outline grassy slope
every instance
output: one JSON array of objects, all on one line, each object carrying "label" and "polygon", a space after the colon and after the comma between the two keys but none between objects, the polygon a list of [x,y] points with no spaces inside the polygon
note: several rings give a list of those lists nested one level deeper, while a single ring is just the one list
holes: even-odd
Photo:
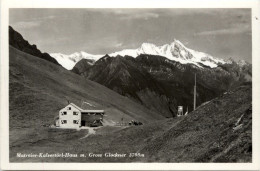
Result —
[{"label": "grassy slope", "polygon": [[[223,95],[200,107],[191,113],[175,126],[165,132],[147,145],[141,152],[146,153],[150,161],[173,162],[247,162],[251,162],[252,156],[252,94],[251,85],[245,85],[247,86],[242,86],[229,93]],[[243,124],[241,129],[234,130],[235,125],[241,116],[241,120],[238,125]]]}]

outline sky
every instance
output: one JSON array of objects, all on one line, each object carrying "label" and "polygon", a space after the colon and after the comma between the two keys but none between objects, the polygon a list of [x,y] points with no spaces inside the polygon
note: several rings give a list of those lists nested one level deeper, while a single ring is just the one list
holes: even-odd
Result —
[{"label": "sky", "polygon": [[176,39],[182,42],[187,47],[199,51],[204,52],[216,57],[225,59],[232,58],[236,60],[243,59],[251,63],[252,61],[252,45],[251,22],[251,9],[179,9],[169,8],[154,9],[144,8],[126,9],[114,8],[70,9],[55,9],[51,8],[39,9],[34,8],[29,9],[24,8],[20,9],[9,9],[9,24],[27,40],[32,44],[36,44],[41,51],[49,53],[57,53],[70,54],[75,52],[84,51],[91,54],[107,54],[125,49],[135,49],[140,47],[142,43],[152,43],[158,46],[171,43]]}]

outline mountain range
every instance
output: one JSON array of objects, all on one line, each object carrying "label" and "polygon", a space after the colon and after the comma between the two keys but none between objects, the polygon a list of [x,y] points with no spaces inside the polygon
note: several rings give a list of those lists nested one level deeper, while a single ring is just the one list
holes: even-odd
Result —
[{"label": "mountain range", "polygon": [[[244,82],[250,82],[252,78],[252,71],[251,64],[244,61],[240,61],[236,62],[232,59],[226,60],[215,58],[205,53],[195,51],[186,47],[177,39],[173,43],[158,47],[152,44],[143,43],[141,47],[134,50],[128,49],[113,53],[100,58],[101,56],[89,58],[85,56],[77,62],[72,71],[89,79],[105,86],[115,91],[120,94],[128,97],[152,110],[156,111],[166,117],[172,117],[176,116],[177,110],[177,106],[184,106],[186,110],[192,110],[193,102],[193,89],[195,72],[197,75],[197,105],[209,100],[230,89]],[[92,58],[99,59],[95,62]]]},{"label": "mountain range", "polygon": [[218,59],[213,57],[208,54],[190,49],[186,47],[178,40],[174,39],[174,41],[170,44],[166,44],[162,46],[157,46],[153,44],[149,43],[143,43],[140,48],[136,49],[128,49],[117,52],[110,54],[110,56],[118,56],[116,55],[125,56],[129,56],[136,57],[142,54],[154,55],[163,56],[169,59],[174,61],[179,62],[182,64],[193,64],[199,67],[203,67],[203,65],[208,66],[212,68],[217,67],[217,65],[221,63],[221,64],[225,63],[224,60]]},{"label": "mountain range", "polygon": [[[140,48],[134,49],[127,49],[109,54],[109,56],[113,57],[120,56],[130,56],[135,58],[140,55],[143,54],[162,56],[165,57],[170,60],[174,61],[179,62],[182,64],[193,64],[201,68],[205,66],[212,68],[216,67],[220,64],[223,64],[227,62],[222,59],[219,59],[208,54],[190,49],[186,47],[179,41],[175,39],[174,40],[171,44],[166,44],[162,46],[157,46],[153,44],[149,43],[143,43]],[[82,59],[89,59],[91,64],[99,59],[103,56],[106,56],[104,55],[94,55],[81,51],[82,52],[78,52],[68,55],[63,54],[59,53],[51,53],[50,55],[56,59],[63,67],[69,70],[71,70],[75,64],[81,60]]]}]

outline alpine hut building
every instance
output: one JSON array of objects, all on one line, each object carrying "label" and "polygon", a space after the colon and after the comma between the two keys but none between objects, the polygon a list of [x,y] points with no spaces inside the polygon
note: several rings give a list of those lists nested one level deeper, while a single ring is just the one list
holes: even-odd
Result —
[{"label": "alpine hut building", "polygon": [[86,110],[81,108],[73,103],[71,103],[59,111],[59,116],[56,120],[56,126],[62,128],[75,128],[75,129],[79,128],[83,126],[87,126],[91,127],[96,126],[102,126],[103,117],[105,112],[103,111],[105,110]]}]

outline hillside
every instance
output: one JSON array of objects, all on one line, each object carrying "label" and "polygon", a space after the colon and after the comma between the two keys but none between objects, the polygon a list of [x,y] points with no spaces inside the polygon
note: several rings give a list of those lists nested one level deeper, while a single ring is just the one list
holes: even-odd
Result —
[{"label": "hillside", "polygon": [[243,162],[252,162],[252,89],[251,85],[243,85],[232,91],[226,92],[221,96],[212,100],[201,106],[191,113],[175,126],[170,129],[148,143],[140,152],[144,153],[148,154],[149,160],[153,161],[158,160],[162,162]]}]

